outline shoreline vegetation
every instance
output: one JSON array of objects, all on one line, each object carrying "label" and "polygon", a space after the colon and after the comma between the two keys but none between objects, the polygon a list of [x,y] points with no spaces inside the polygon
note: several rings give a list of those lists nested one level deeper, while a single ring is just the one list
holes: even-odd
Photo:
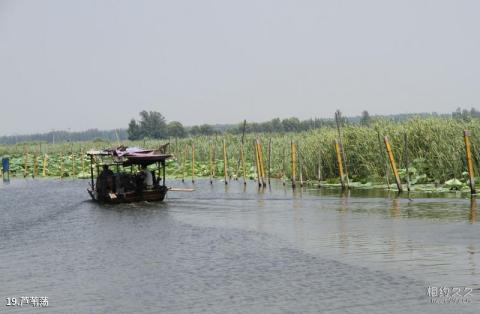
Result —
[{"label": "shoreline vegetation", "polygon": [[[406,192],[408,184],[412,191],[433,192],[470,192],[467,168],[466,148],[463,135],[464,130],[469,130],[473,172],[478,177],[480,161],[480,119],[475,117],[468,119],[460,119],[452,117],[413,117],[402,121],[393,121],[385,119],[375,119],[366,124],[341,123],[339,129],[334,125],[328,125],[315,129],[299,132],[271,132],[236,134],[228,133],[196,136],[184,138],[102,141],[49,143],[39,142],[0,145],[0,156],[10,158],[10,177],[73,177],[84,178],[90,176],[90,161],[85,154],[89,150],[115,147],[122,145],[155,149],[166,143],[170,143],[168,152],[175,156],[167,162],[167,173],[169,177],[192,180],[196,177],[235,178],[242,180],[245,173],[246,181],[270,178],[282,179],[289,186],[292,182],[292,166],[297,186],[308,185],[331,187],[341,186],[340,164],[348,174],[343,176],[350,188],[387,188],[388,183],[392,191],[396,189],[394,172],[390,165],[383,138],[388,139],[401,183]],[[339,162],[334,142],[340,140],[344,160]],[[260,148],[261,166],[257,162],[259,155]],[[295,145],[295,157],[291,152]],[[258,174],[257,167],[264,171]]]}]

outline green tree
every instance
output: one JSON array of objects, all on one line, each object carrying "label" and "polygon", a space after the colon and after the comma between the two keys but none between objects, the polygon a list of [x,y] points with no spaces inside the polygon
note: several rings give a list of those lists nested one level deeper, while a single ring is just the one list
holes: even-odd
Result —
[{"label": "green tree", "polygon": [[335,113],[335,122],[339,124],[340,126],[344,126],[347,122],[347,118],[343,116],[343,115],[340,110],[337,110]]},{"label": "green tree", "polygon": [[166,138],[168,134],[167,133],[167,126],[166,121],[163,115],[158,112],[154,111],[148,111],[150,112],[144,111],[140,112],[140,118],[141,116],[140,125],[140,129],[144,136],[157,139],[162,138]]},{"label": "green tree", "polygon": [[271,125],[273,133],[274,132],[283,132],[283,126],[281,120],[279,118],[275,118],[271,120]]},{"label": "green tree", "polygon": [[194,126],[190,128],[189,131],[190,135],[194,136],[199,135],[200,135],[200,127],[198,126]]},{"label": "green tree", "polygon": [[299,130],[300,128],[300,123],[299,119],[295,117],[290,117],[292,118],[284,119],[283,118],[282,123],[283,129],[287,132],[294,132]]},{"label": "green tree", "polygon": [[199,127],[199,133],[202,135],[211,135],[215,133],[215,131],[213,127],[207,124],[204,124]]},{"label": "green tree", "polygon": [[168,134],[166,121],[163,115],[158,112],[154,111],[144,111],[146,110],[140,112],[140,120],[138,123],[135,119],[131,119],[127,132],[128,132],[128,138],[131,140],[137,140],[146,137],[158,139],[161,138],[167,138]]},{"label": "green tree", "polygon": [[182,138],[186,136],[186,133],[185,129],[181,123],[177,121],[172,121],[168,123],[167,128],[168,134],[171,138],[172,137]]},{"label": "green tree", "polygon": [[371,122],[371,118],[367,110],[364,110],[362,113],[361,117],[360,124],[365,126],[369,126]]},{"label": "green tree", "polygon": [[129,141],[130,140],[137,140],[142,138],[142,133],[140,129],[140,127],[135,119],[131,119],[130,123],[129,124],[127,132]]},{"label": "green tree", "polygon": [[475,111],[475,110],[476,109],[472,108],[474,110],[470,111],[466,109],[461,109],[459,106],[453,114],[452,112],[452,117],[456,118],[454,119],[462,120],[466,122],[467,122],[471,121],[472,115],[471,113]]}]

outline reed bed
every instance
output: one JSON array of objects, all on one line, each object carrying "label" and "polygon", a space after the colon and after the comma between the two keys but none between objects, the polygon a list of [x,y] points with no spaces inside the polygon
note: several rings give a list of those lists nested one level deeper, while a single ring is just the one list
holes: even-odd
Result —
[{"label": "reed bed", "polygon": [[[386,173],[391,171],[385,164],[385,146],[379,141],[379,137],[388,136],[403,183],[407,177],[405,160],[408,153],[410,179],[412,184],[427,183],[443,183],[448,180],[456,178],[464,182],[466,178],[465,148],[462,135],[465,128],[471,131],[472,155],[475,174],[479,171],[480,120],[474,119],[466,122],[462,120],[450,118],[431,117],[429,118],[414,118],[401,122],[378,120],[368,126],[356,124],[348,124],[342,127],[343,144],[350,180],[354,182],[363,182],[384,183]],[[196,177],[208,177],[212,175],[222,180],[226,168],[228,178],[242,177],[243,173],[240,160],[241,136],[226,133],[221,135],[203,136],[182,139],[109,142],[100,141],[59,143],[54,145],[45,143],[26,143],[0,146],[0,156],[10,156],[12,174],[18,177],[23,176],[87,177],[89,173],[89,161],[85,154],[87,150],[106,148],[120,145],[156,148],[169,141],[169,150],[175,157],[167,163],[167,174],[172,177],[190,179],[194,168]],[[290,152],[291,142],[296,142],[298,163],[297,174],[302,174],[304,181],[319,181],[330,183],[339,183],[338,168],[333,142],[339,137],[336,128],[324,127],[319,129],[298,133],[273,133],[245,134],[244,147],[246,175],[250,180],[257,177],[255,163],[255,139],[260,140],[265,170],[274,178],[290,179],[291,173]],[[271,140],[270,169],[267,169],[267,144]],[[223,143],[224,139],[228,166],[224,167]],[[192,147],[195,147],[195,165],[192,165]]]}]

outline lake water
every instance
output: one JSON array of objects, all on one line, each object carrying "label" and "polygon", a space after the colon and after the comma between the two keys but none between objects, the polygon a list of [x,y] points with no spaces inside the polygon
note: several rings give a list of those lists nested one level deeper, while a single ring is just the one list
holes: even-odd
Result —
[{"label": "lake water", "polygon": [[[0,312],[31,313],[384,313],[480,313],[480,229],[477,216],[476,202],[459,195],[447,198],[430,197],[418,194],[408,197],[380,191],[352,191],[343,194],[340,190],[306,188],[293,191],[275,180],[273,187],[259,190],[254,182],[248,182],[246,189],[240,181],[232,181],[226,186],[220,181],[199,180],[194,185],[177,181],[169,182],[174,187],[195,187],[192,193],[169,192],[164,203],[142,203],[111,206],[100,205],[90,201],[86,191],[88,180],[23,180],[19,179],[0,186],[0,298]],[[461,287],[462,294],[472,288],[466,304],[433,304],[427,293],[429,287]],[[48,296],[48,308],[6,306],[6,297]]]}]

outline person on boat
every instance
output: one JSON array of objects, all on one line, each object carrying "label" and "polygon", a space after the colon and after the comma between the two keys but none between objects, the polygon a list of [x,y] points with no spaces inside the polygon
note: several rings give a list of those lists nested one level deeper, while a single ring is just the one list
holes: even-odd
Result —
[{"label": "person on boat", "polygon": [[145,164],[144,166],[143,164],[141,173],[142,172],[144,179],[143,183],[146,188],[149,189],[153,188],[153,176],[151,172],[150,172]]},{"label": "person on boat", "polygon": [[100,189],[103,193],[107,192],[109,193],[113,191],[113,179],[114,175],[113,171],[109,169],[108,165],[103,165],[103,169],[99,176],[97,180],[97,187],[99,182],[100,184]]}]

